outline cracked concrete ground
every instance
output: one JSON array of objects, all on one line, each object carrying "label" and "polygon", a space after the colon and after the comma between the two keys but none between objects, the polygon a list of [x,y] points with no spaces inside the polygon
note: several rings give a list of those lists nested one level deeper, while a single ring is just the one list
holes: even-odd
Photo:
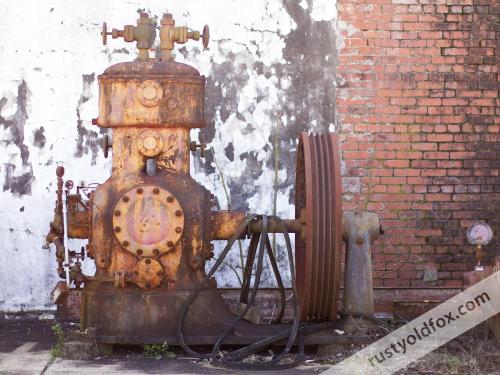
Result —
[{"label": "cracked concrete ground", "polygon": [[[0,320],[0,375],[22,375],[41,374],[45,375],[88,374],[223,374],[261,374],[267,372],[257,371],[240,371],[212,366],[206,362],[185,357],[181,350],[177,352],[176,358],[157,359],[145,356],[139,350],[119,350],[117,354],[109,357],[102,357],[85,361],[67,360],[52,357],[51,350],[55,340],[50,328],[56,322],[52,320],[23,320],[5,321]],[[327,368],[317,363],[280,371],[269,371],[270,374],[309,374],[318,373]]]},{"label": "cracked concrete ground", "polygon": [[[129,348],[119,348],[113,356],[96,358],[92,360],[80,361],[67,360],[52,357],[51,349],[56,340],[50,329],[56,322],[52,320],[4,320],[0,319],[0,375],[56,374],[60,375],[73,374],[203,374],[294,374],[299,375],[318,374],[359,349],[335,350],[333,354],[319,359],[311,353],[306,364],[295,368],[278,371],[240,371],[211,366],[208,362],[186,357],[182,350],[175,349],[176,358],[168,358],[158,359],[144,355],[141,347]],[[481,325],[408,366],[397,374],[421,375],[440,374],[477,374],[500,375],[500,341],[495,340],[485,325]],[[64,328],[71,328],[67,322]]]}]

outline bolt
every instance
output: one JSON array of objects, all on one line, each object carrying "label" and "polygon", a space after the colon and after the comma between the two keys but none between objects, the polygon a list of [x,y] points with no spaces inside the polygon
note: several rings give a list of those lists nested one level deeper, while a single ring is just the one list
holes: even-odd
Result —
[{"label": "bolt", "polygon": [[158,271],[157,274],[160,278],[161,277],[163,276],[163,272],[162,271]]},{"label": "bolt", "polygon": [[176,210],[175,215],[179,217],[182,216],[182,211],[180,210]]},{"label": "bolt", "polygon": [[182,228],[180,227],[176,227],[175,229],[176,233],[181,233],[182,232]]},{"label": "bolt", "polygon": [[128,196],[124,196],[123,199],[124,202],[128,202],[129,201],[129,197]]},{"label": "bolt", "polygon": [[150,264],[151,263],[151,259],[146,259],[145,262],[146,264]]},{"label": "bolt", "polygon": [[146,288],[150,288],[152,286],[148,283],[146,283],[145,286]]},{"label": "bolt", "polygon": [[356,243],[360,245],[364,243],[364,241],[363,237],[359,236],[356,238]]},{"label": "bolt", "polygon": [[172,241],[168,241],[167,244],[168,247],[173,247],[174,246],[174,242]]},{"label": "bolt", "polygon": [[122,242],[122,246],[126,247],[129,246],[129,242],[125,240],[125,241]]},{"label": "bolt", "polygon": [[115,210],[114,213],[115,216],[120,216],[121,215],[121,211],[119,210]]},{"label": "bolt", "polygon": [[153,191],[154,194],[159,194],[160,191],[159,188],[154,188]]},{"label": "bolt", "polygon": [[142,255],[143,254],[143,250],[141,249],[137,249],[136,252],[138,255]]},{"label": "bolt", "polygon": [[160,255],[159,254],[159,250],[157,249],[153,249],[153,254],[156,256]]},{"label": "bolt", "polygon": [[105,263],[105,258],[102,258],[100,259],[101,263]]},{"label": "bolt", "polygon": [[167,202],[172,203],[174,201],[174,197],[170,196],[167,197]]},{"label": "bolt", "polygon": [[118,226],[114,228],[114,231],[117,233],[119,233],[121,230],[122,229]]},{"label": "bolt", "polygon": [[143,189],[142,188],[138,188],[137,191],[138,194],[142,194],[143,193]]}]

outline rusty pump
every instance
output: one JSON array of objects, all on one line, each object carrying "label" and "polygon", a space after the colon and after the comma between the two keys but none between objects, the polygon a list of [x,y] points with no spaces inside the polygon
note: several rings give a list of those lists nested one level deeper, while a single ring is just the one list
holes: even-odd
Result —
[{"label": "rusty pump", "polygon": [[[190,176],[190,153],[205,147],[190,140],[190,130],[207,126],[204,116],[205,78],[193,67],[174,61],[172,53],[175,44],[201,39],[204,47],[208,47],[209,29],[205,26],[202,33],[177,26],[171,14],[165,14],[161,20],[159,53],[157,58],[148,57],[156,35],[156,21],[143,12],[135,25],[108,32],[105,23],[102,30],[103,44],[109,36],[137,42],[139,53],[136,60],[109,66],[99,78],[99,117],[92,122],[96,126],[112,129],[112,142],[105,136],[103,148],[106,156],[112,146],[112,174],[103,184],[87,187],[79,186],[73,194],[73,182],[63,180],[64,168],[57,168],[57,198],[54,218],[46,242],[55,244],[59,276],[65,277],[65,267],[69,268],[68,284],[81,290],[81,329],[101,344],[159,343],[180,344],[193,354],[187,345],[215,345],[211,358],[216,358],[221,344],[237,344],[260,343],[229,358],[235,359],[271,343],[288,338],[283,354],[289,350],[300,330],[304,332],[311,326],[323,328],[337,319],[343,234],[350,237],[342,227],[340,161],[336,134],[300,135],[298,144],[295,200],[296,218],[288,219],[213,209],[213,195]],[[254,301],[262,270],[264,253],[268,254],[280,290],[281,310],[276,323],[280,323],[286,305],[284,288],[268,239],[267,233],[284,233],[290,263],[293,287],[294,320],[292,324],[257,325],[243,319]],[[237,316],[230,311],[217,289],[213,275],[235,240],[251,237],[247,258],[240,301],[244,307]],[[228,240],[228,244],[211,270],[206,274],[205,263],[214,256],[212,240]],[[65,249],[65,229],[69,238],[89,239],[86,248],[79,253]],[[95,260],[95,276],[82,275],[81,260],[86,256]],[[295,234],[295,253],[293,258],[289,233]],[[360,246],[371,238],[357,236]],[[256,275],[252,270],[256,261]]]}]

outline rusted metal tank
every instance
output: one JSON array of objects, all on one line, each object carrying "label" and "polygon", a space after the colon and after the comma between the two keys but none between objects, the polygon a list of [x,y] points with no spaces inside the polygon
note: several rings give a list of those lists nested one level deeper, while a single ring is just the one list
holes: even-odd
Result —
[{"label": "rusted metal tank", "polygon": [[[58,185],[55,214],[46,242],[56,244],[59,275],[71,286],[82,288],[81,307],[81,328],[101,343],[118,343],[177,342],[176,327],[182,306],[196,288],[202,287],[197,298],[191,305],[184,321],[186,338],[192,344],[212,344],[235,318],[217,292],[215,280],[206,276],[205,264],[213,255],[211,240],[224,240],[264,232],[290,232],[296,234],[297,285],[301,320],[336,320],[342,247],[341,183],[338,144],[335,134],[309,135],[301,133],[297,163],[296,218],[284,220],[272,217],[265,228],[261,224],[269,220],[260,218],[249,220],[246,212],[214,211],[211,193],[190,176],[190,152],[204,151],[204,145],[191,142],[189,130],[206,126],[204,115],[205,79],[195,68],[174,61],[171,52],[175,44],[184,43],[190,39],[202,41],[204,47],[208,46],[209,32],[205,25],[202,33],[176,26],[171,14],[165,14],[161,20],[159,53],[155,59],[148,56],[156,35],[156,22],[143,12],[135,25],[109,31],[104,23],[102,33],[104,44],[109,36],[137,42],[139,53],[136,60],[110,66],[99,77],[99,117],[93,121],[94,125],[112,130],[112,142],[106,135],[103,145],[105,156],[112,147],[112,173],[106,182],[91,187],[77,186],[75,193],[72,181],[63,182],[64,168],[57,169]],[[244,343],[277,332],[278,328],[257,326],[243,320],[229,342]],[[66,230],[68,238],[87,238],[89,244],[79,253],[67,250],[63,241]],[[95,276],[82,275],[81,260],[86,256],[93,258],[96,266]],[[54,293],[56,300],[62,293]],[[67,205],[66,219],[63,207]]]}]

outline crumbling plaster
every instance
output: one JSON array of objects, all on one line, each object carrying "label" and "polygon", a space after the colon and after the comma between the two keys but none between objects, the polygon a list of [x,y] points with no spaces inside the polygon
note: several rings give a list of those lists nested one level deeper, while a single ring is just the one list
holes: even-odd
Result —
[{"label": "crumbling plaster", "polygon": [[[0,13],[0,54],[2,61],[0,72],[0,138],[3,147],[0,156],[1,201],[0,212],[0,312],[55,308],[49,301],[49,293],[57,280],[54,249],[42,249],[52,214],[55,197],[55,167],[64,164],[67,178],[77,183],[103,182],[110,174],[110,159],[104,159],[99,143],[103,132],[91,123],[91,119],[97,117],[98,95],[97,77],[107,66],[135,58],[135,46],[114,39],[103,47],[99,34],[102,20],[113,28],[135,23],[138,8],[160,17],[167,10],[175,15],[178,24],[198,29],[206,23],[211,27],[211,44],[208,51],[202,51],[199,45],[192,42],[177,50],[177,60],[194,66],[207,77],[206,112],[209,127],[201,132],[214,151],[204,159],[192,158],[192,173],[198,181],[216,194],[221,208],[231,207],[271,215],[275,198],[277,215],[292,218],[296,144],[299,131],[327,131],[335,128],[334,88],[336,43],[335,36],[336,6],[335,1],[317,0],[291,0],[143,1],[122,0],[73,2],[25,0],[21,2],[5,2]],[[218,274],[219,286],[237,286],[237,278],[228,266]],[[279,149],[276,199],[273,189],[275,178],[275,152]],[[239,271],[239,257],[236,250],[228,261]],[[230,203],[223,188],[221,172],[228,187]],[[69,247],[78,248],[82,242],[72,241]],[[87,262],[84,269],[92,273],[92,264]],[[283,254],[280,259],[283,270],[287,267]],[[200,132],[192,131],[192,137],[196,140]],[[216,245],[216,253],[223,247],[221,243]]]}]

